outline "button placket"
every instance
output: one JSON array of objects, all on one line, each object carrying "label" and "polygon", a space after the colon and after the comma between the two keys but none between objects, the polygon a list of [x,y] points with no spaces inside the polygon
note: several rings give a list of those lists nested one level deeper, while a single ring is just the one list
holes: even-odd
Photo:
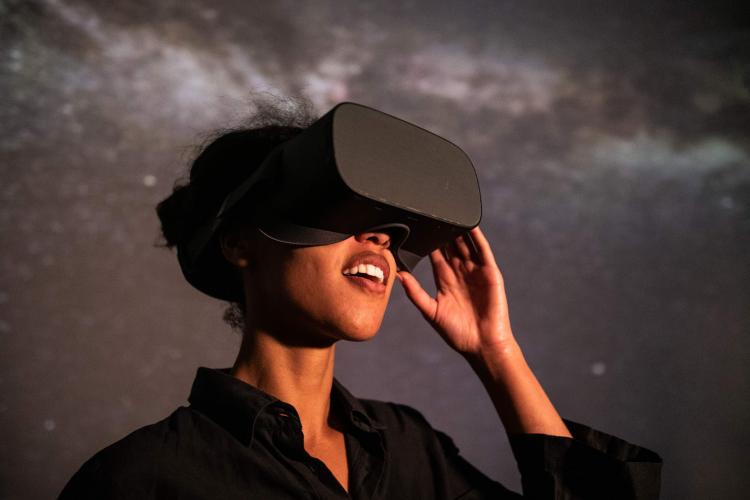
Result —
[{"label": "button placket", "polygon": [[274,427],[274,441],[282,452],[290,458],[296,460],[304,459],[306,453],[304,449],[303,438],[301,432],[301,426],[295,416],[282,408],[274,408],[269,412],[268,417],[272,419]]}]

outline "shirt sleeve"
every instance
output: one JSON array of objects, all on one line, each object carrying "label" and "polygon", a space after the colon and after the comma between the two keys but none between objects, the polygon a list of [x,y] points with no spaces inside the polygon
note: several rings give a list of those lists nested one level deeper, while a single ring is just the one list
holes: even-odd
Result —
[{"label": "shirt sleeve", "polygon": [[451,438],[443,432],[435,430],[435,435],[444,454],[445,466],[445,479],[449,486],[445,489],[448,494],[447,498],[453,498],[457,500],[517,500],[524,497],[490,478],[461,456],[459,450]]},{"label": "shirt sleeve", "polygon": [[513,434],[508,437],[521,474],[524,497],[539,499],[596,499],[629,500],[650,500],[659,498],[662,459],[655,452],[627,442],[621,439],[572,421],[564,420],[573,438],[534,434]]},{"label": "shirt sleeve", "polygon": [[467,500],[530,498],[536,500],[651,500],[659,497],[661,460],[656,453],[605,433],[565,419],[573,438],[534,434],[510,434],[509,440],[521,474],[523,495],[513,492],[484,474],[464,458],[451,438],[441,431],[434,429],[418,411],[405,405],[398,405],[400,414],[408,416],[414,423],[407,427],[410,434],[422,434],[419,443],[430,457],[432,480],[440,484],[431,497]]}]

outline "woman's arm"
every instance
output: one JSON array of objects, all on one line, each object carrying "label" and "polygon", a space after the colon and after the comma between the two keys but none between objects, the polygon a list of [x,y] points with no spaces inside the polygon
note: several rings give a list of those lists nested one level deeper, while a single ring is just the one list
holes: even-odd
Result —
[{"label": "woman's arm", "polygon": [[[408,297],[450,346],[465,357],[482,381],[490,396],[506,430],[521,473],[524,496],[537,499],[549,498],[653,500],[659,497],[661,459],[656,453],[579,424],[562,420],[527,364],[511,330],[503,279],[495,261],[489,244],[478,227],[440,250],[433,251],[430,256],[437,288],[435,299],[426,293],[413,276],[406,272],[398,273]],[[498,498],[495,485],[479,480],[474,487],[481,498]],[[450,463],[462,463],[455,451],[445,453],[451,458]],[[470,470],[464,466],[456,466],[455,470]],[[474,480],[458,481],[461,486]],[[457,474],[458,478],[473,477]]]},{"label": "woman's arm", "polygon": [[571,437],[571,434],[528,365],[516,342],[499,352],[482,353],[481,357],[467,358],[472,367],[479,377],[488,393],[507,432],[511,434],[515,433],[544,434],[554,436]]},{"label": "woman's arm", "polygon": [[512,333],[503,279],[489,244],[478,226],[468,234],[461,235],[443,248],[430,253],[437,290],[436,298],[431,297],[411,274],[405,271],[398,273],[408,297],[449,345],[468,361],[485,386],[508,433],[528,433],[570,437],[570,433],[529,367]]}]

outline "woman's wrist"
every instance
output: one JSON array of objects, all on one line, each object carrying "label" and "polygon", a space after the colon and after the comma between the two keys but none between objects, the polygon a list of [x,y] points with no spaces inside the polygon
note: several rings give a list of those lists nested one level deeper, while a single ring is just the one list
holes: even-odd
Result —
[{"label": "woman's wrist", "polygon": [[528,365],[520,348],[515,339],[507,342],[487,346],[473,354],[465,357],[485,387],[508,433],[534,433],[570,437],[569,432]]},{"label": "woman's wrist", "polygon": [[481,347],[474,353],[462,354],[474,371],[484,380],[488,377],[493,380],[503,377],[508,371],[525,364],[525,360],[519,345],[513,337],[504,341]]}]

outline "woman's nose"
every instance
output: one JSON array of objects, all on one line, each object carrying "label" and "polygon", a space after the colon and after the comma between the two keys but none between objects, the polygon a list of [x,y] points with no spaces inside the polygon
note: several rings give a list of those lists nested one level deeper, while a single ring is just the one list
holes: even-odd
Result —
[{"label": "woman's nose", "polygon": [[379,232],[373,231],[371,232],[363,232],[355,235],[355,238],[360,242],[371,241],[377,245],[384,248],[388,248],[390,244],[390,236],[384,232]]}]

